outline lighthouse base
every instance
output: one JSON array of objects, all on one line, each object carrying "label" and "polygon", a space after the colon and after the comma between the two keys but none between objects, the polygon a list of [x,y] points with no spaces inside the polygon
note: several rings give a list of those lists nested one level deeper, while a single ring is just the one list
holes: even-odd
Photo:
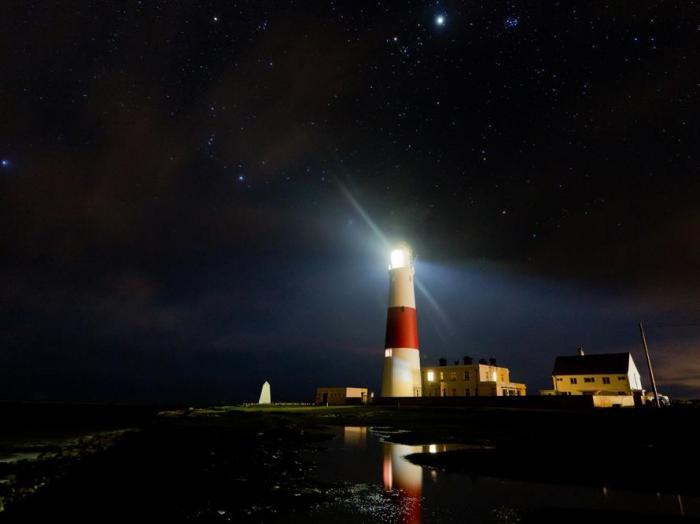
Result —
[{"label": "lighthouse base", "polygon": [[384,366],[382,380],[381,397],[421,397],[421,381],[419,351],[413,348],[392,348],[386,350],[387,355],[384,360]]}]

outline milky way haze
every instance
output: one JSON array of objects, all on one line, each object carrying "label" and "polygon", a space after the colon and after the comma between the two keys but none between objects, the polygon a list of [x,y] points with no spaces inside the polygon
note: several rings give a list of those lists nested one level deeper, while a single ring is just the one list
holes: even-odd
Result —
[{"label": "milky way haze", "polygon": [[417,275],[428,294],[417,295],[423,359],[494,356],[533,392],[548,385],[553,359],[582,345],[590,352],[633,351],[642,370],[636,322],[645,320],[662,390],[695,397],[700,389],[700,207],[700,125],[700,10],[696,2],[402,2],[125,2],[3,2],[0,8],[0,312],[0,398],[153,401],[255,400],[263,380],[271,381],[273,398],[308,399],[316,385],[366,385],[377,391],[381,373],[387,293],[387,247],[378,236],[410,242],[418,256]]}]

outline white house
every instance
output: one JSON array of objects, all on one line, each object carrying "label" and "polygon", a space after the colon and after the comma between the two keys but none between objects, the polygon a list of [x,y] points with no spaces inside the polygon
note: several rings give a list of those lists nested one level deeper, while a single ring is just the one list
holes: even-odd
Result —
[{"label": "white house", "polygon": [[633,394],[643,392],[640,374],[630,353],[615,353],[586,355],[580,348],[578,355],[556,357],[552,373],[553,389],[540,391],[545,395],[593,395],[597,397],[620,397],[620,401],[605,402],[605,398],[601,399],[596,405],[618,404],[623,405],[634,405]]}]

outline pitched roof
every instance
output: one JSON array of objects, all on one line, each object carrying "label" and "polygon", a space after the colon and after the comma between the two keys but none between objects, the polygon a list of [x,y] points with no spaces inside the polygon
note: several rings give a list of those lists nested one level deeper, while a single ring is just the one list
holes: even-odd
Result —
[{"label": "pitched roof", "polygon": [[573,375],[596,374],[627,374],[629,367],[630,353],[612,353],[608,354],[599,354],[567,356],[560,356],[556,357],[552,374],[555,375]]}]

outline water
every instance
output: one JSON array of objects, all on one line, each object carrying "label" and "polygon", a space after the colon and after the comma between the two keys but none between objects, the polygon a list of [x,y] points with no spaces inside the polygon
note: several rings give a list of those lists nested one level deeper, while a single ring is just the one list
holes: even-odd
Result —
[{"label": "water", "polygon": [[[454,522],[518,522],[519,515],[533,509],[554,508],[616,511],[675,516],[700,516],[700,498],[665,494],[649,494],[590,487],[543,484],[495,478],[481,475],[446,472],[414,465],[403,457],[412,453],[439,452],[459,448],[454,444],[427,443],[423,445],[405,445],[386,442],[384,433],[365,427],[336,428],[336,435],[315,458],[319,466],[313,476],[327,486],[333,501],[319,504],[312,514],[312,520],[320,522],[401,522],[405,523]],[[561,467],[576,467],[571,462]]]}]

